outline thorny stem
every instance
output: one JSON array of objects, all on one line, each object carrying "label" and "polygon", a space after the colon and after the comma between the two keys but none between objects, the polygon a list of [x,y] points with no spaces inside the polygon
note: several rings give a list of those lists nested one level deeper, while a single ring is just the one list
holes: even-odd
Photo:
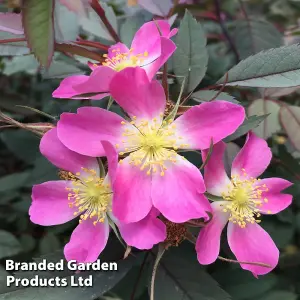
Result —
[{"label": "thorny stem", "polygon": [[239,54],[233,41],[227,30],[227,29],[223,22],[221,14],[221,9],[220,0],[214,0],[216,13],[218,20],[219,23],[223,33],[227,40],[235,56],[236,63],[238,63],[240,60]]},{"label": "thorny stem", "polygon": [[138,277],[137,275],[137,280],[135,282],[133,290],[130,297],[130,300],[134,300],[136,291],[142,274],[144,268],[146,264],[147,259],[149,255],[149,251],[148,253],[147,251],[144,257],[143,261],[139,270]]},{"label": "thorny stem", "polygon": [[229,259],[219,256],[218,255],[218,259],[222,260],[223,261],[232,263],[245,264],[259,266],[270,268],[272,268],[272,266],[270,266],[270,265],[258,262],[245,262]]},{"label": "thorny stem", "polygon": [[92,8],[93,8],[100,18],[106,27],[110,34],[116,42],[121,42],[121,41],[118,35],[107,18],[105,14],[105,12],[98,1],[99,0],[92,0],[90,4]]}]

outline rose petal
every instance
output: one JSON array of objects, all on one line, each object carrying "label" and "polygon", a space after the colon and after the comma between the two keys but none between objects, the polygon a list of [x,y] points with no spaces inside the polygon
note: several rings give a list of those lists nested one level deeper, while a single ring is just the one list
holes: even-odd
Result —
[{"label": "rose petal", "polygon": [[144,69],[137,67],[135,68],[127,68],[117,73],[112,80],[110,85],[111,95],[116,101],[129,115],[134,116],[140,119],[144,118],[148,119],[159,118],[164,111],[165,110],[166,102],[164,91],[161,85],[156,81],[150,82]]},{"label": "rose petal", "polygon": [[73,85],[74,90],[77,91],[77,94],[81,94],[96,93],[100,92],[103,93],[109,93],[109,87],[111,80],[114,76],[116,73],[113,69],[105,66],[99,66],[93,71],[92,72],[87,81],[82,83],[76,84]]},{"label": "rose petal", "polygon": [[102,141],[101,143],[106,155],[108,163],[108,173],[110,180],[111,184],[113,184],[115,180],[117,170],[118,166],[118,154],[115,148],[110,142],[106,141]]},{"label": "rose petal", "polygon": [[[223,158],[226,147],[226,144],[223,142],[219,142],[213,146],[212,153],[204,169],[204,179],[206,188],[209,193],[214,195],[221,196],[222,192],[227,191],[227,186],[231,183],[227,175],[224,167]],[[203,161],[206,161],[208,152],[208,150],[202,150],[202,157]]]},{"label": "rose petal", "polygon": [[125,120],[116,114],[100,108],[94,107],[82,107],[77,110],[77,114],[71,113],[63,113],[57,125],[57,133],[60,140],[63,144],[71,150],[81,154],[95,157],[99,156],[100,157],[105,155],[105,152],[100,141],[106,140],[114,144],[118,144],[122,145],[122,132],[123,128],[121,122]]},{"label": "rose petal", "polygon": [[186,112],[175,121],[174,124],[177,128],[178,135],[182,137],[182,142],[190,145],[182,148],[197,149],[209,149],[212,138],[214,144],[220,141],[227,136],[233,133],[242,123],[245,117],[245,111],[243,107],[239,105],[220,100],[220,101],[207,102],[193,107]]},{"label": "rose petal", "polygon": [[77,172],[80,172],[82,167],[90,169],[94,169],[99,175],[99,166],[96,159],[91,157],[81,155],[77,153],[70,150],[61,143],[57,136],[57,129],[53,128],[45,133],[41,140],[40,146],[40,150],[43,155],[53,164],[59,168],[63,170],[71,172],[74,174]]},{"label": "rose petal", "polygon": [[232,175],[237,175],[249,178],[252,177],[256,178],[262,174],[266,169],[270,162],[272,157],[272,153],[265,140],[256,136],[254,133],[249,133],[245,144],[235,158],[232,165]]},{"label": "rose petal", "polygon": [[52,94],[53,97],[56,98],[71,98],[74,96],[78,95],[78,90],[77,92],[74,88],[74,85],[82,84],[86,84],[89,78],[89,76],[83,75],[75,75],[66,78],[62,80],[59,86]]},{"label": "rose petal", "polygon": [[136,166],[130,163],[130,158],[126,157],[119,165],[117,171],[113,188],[114,193],[113,198],[113,203],[112,208],[114,216],[122,223],[128,223],[137,222],[145,218],[148,214],[152,207],[151,194],[151,176],[148,176],[145,171],[141,171],[139,166]]},{"label": "rose petal", "polygon": [[156,60],[151,63],[147,64],[143,64],[142,66],[146,71],[149,79],[151,79],[155,76],[157,72],[172,55],[175,51],[176,50],[176,46],[170,39],[162,37],[161,40],[161,54]]},{"label": "rose petal", "polygon": [[70,208],[68,204],[68,193],[70,192],[65,189],[70,186],[71,183],[68,181],[51,181],[47,182],[33,186],[32,193],[32,203],[29,210],[30,220],[34,223],[45,226],[49,226],[61,224],[68,222],[76,217],[74,213],[77,209],[76,207]]},{"label": "rose petal", "polygon": [[156,217],[155,213],[153,214],[150,212],[144,219],[138,222],[126,224],[122,224],[122,223],[118,225],[120,232],[124,240],[129,246],[133,246],[141,250],[147,249],[151,249],[154,245],[160,243],[166,239],[166,227],[164,223]]},{"label": "rose petal", "polygon": [[266,274],[273,270],[276,266],[278,262],[279,256],[279,251],[271,238],[267,232],[261,227],[257,223],[252,224],[248,223],[244,229],[232,223],[229,223],[228,228],[227,234],[228,240],[229,245],[237,260],[243,262],[257,263],[261,263],[269,265],[270,267],[259,266],[255,265],[245,264],[241,264],[242,268],[251,272],[256,276]]},{"label": "rose petal", "polygon": [[67,261],[75,260],[79,263],[84,263],[95,262],[105,247],[106,246],[109,234],[109,226],[107,220],[104,221],[104,223],[98,223],[95,225],[93,225],[93,219],[87,219],[78,225],[73,232],[70,239],[69,243],[65,245],[64,252]]},{"label": "rose petal", "polygon": [[173,222],[180,223],[193,219],[203,218],[207,219],[208,217],[206,212],[211,210],[208,200],[204,196],[205,188],[203,179],[201,173],[195,166],[178,155],[176,163],[166,163],[167,170],[164,172],[164,176],[161,176],[159,172],[152,175],[152,189],[151,189],[153,204],[167,219]]},{"label": "rose petal", "polygon": [[226,205],[226,201],[219,201],[211,204],[212,208],[213,217],[211,221],[201,230],[197,239],[196,246],[197,257],[200,264],[207,265],[213,263],[217,258],[219,254],[220,250],[220,244],[221,234],[224,228],[228,221],[229,217],[229,213],[224,213],[222,205]]}]

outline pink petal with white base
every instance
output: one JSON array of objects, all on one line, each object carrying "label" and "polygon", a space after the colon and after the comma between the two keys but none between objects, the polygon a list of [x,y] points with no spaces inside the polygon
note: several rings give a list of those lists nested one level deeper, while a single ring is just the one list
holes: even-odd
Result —
[{"label": "pink petal with white base", "polygon": [[248,270],[253,273],[254,276],[267,274],[275,268],[278,262],[279,256],[279,251],[276,246],[272,239],[266,231],[256,223],[254,224],[248,223],[245,229],[239,226],[229,222],[228,227],[227,236],[229,245],[237,260],[241,262],[260,263],[267,265],[271,267],[268,267],[246,264],[241,264],[241,267],[246,270]]},{"label": "pink petal with white base", "polygon": [[93,169],[99,174],[99,167],[96,158],[81,155],[77,153],[70,150],[61,143],[57,136],[57,129],[53,128],[44,134],[41,140],[40,146],[40,150],[43,155],[53,164],[57,167],[63,170],[71,172],[74,174],[77,172],[80,172],[82,167]]},{"label": "pink petal with white base", "polygon": [[[256,178],[262,174],[266,169],[270,162],[272,157],[272,153],[265,140],[256,136],[255,134],[249,133],[245,144],[235,158],[232,165],[232,175],[237,175],[247,177],[252,177]],[[243,174],[246,173],[246,175]]]},{"label": "pink petal with white base", "polygon": [[267,187],[268,191],[262,193],[261,198],[267,201],[263,201],[263,205],[259,208],[261,213],[266,214],[275,214],[285,209],[291,204],[293,196],[289,194],[279,193],[292,185],[292,183],[286,180],[279,178],[266,178],[268,179],[262,179],[255,184],[260,186],[264,185]]},{"label": "pink petal with white base", "polygon": [[68,204],[68,191],[65,189],[72,184],[68,181],[50,181],[37,185],[33,186],[32,193],[32,203],[29,210],[30,219],[33,223],[45,226],[49,226],[61,224],[65,223],[75,218],[74,212],[78,209],[76,208],[70,208]]},{"label": "pink petal with white base", "polygon": [[84,263],[95,262],[105,247],[106,246],[109,234],[109,225],[106,219],[103,223],[97,223],[95,226],[92,219],[87,219],[78,225],[73,232],[70,239],[69,243],[65,245],[64,252],[67,261],[75,260],[79,263]]},{"label": "pink petal with white base", "polygon": [[161,54],[156,60],[151,63],[147,65],[143,64],[143,66],[142,66],[146,71],[149,78],[153,78],[159,70],[175,51],[176,50],[176,46],[170,39],[162,37],[161,40]]},{"label": "pink petal with white base", "polygon": [[200,172],[195,166],[178,155],[177,156],[177,162],[173,164],[168,162],[164,164],[168,169],[164,172],[164,176],[161,176],[159,172],[152,175],[152,185],[151,192],[154,206],[169,220],[173,222],[180,223],[193,219],[203,218],[208,219],[208,216],[206,212],[210,212],[211,210],[210,204],[203,194],[205,191],[204,181]]},{"label": "pink petal with white base", "polygon": [[140,167],[129,163],[131,158],[127,157],[119,164],[113,187],[114,192],[113,197],[112,211],[115,217],[122,223],[127,223],[138,222],[146,217],[152,208],[151,193],[151,176],[147,175],[146,172],[140,170]]},{"label": "pink petal with white base", "polygon": [[178,135],[183,137],[182,143],[190,144],[185,148],[194,149],[209,149],[212,138],[214,144],[231,134],[241,125],[245,117],[245,111],[243,107],[239,105],[220,100],[220,101],[207,102],[193,107],[186,112],[173,122],[176,126]]},{"label": "pink petal with white base", "polygon": [[[226,147],[226,144],[223,142],[219,142],[213,146],[212,153],[204,169],[204,179],[206,188],[208,193],[219,196],[225,191],[230,183],[230,181],[225,171],[223,160],[224,155]],[[203,161],[206,161],[208,153],[208,150],[202,150],[202,157]]]},{"label": "pink petal with white base", "polygon": [[122,108],[131,116],[135,116],[139,119],[142,118],[151,119],[156,117],[159,118],[161,113],[163,113],[166,105],[166,100],[163,88],[158,81],[154,81],[150,82],[144,69],[137,67],[135,68],[127,68],[117,73],[112,80],[110,85],[111,95]]},{"label": "pink petal with white base", "polygon": [[220,205],[226,205],[226,201],[218,201],[220,202],[215,202],[211,204],[212,208],[213,217],[211,221],[201,230],[197,239],[196,246],[197,257],[200,264],[207,265],[213,263],[217,258],[219,254],[220,250],[220,244],[221,234],[224,228],[228,221],[229,217],[229,213],[223,212],[223,207]]},{"label": "pink petal with white base", "polygon": [[57,133],[60,140],[63,144],[71,150],[84,155],[96,157],[100,157],[105,155],[105,152],[100,141],[107,140],[114,144],[122,144],[122,124],[123,118],[122,118],[116,114],[100,108],[94,107],[82,107],[77,110],[77,114],[71,113],[63,113],[60,120],[57,125]]},{"label": "pink petal with white base", "polygon": [[130,246],[132,246],[141,250],[147,249],[151,249],[154,245],[164,241],[166,238],[167,233],[166,232],[166,227],[164,223],[155,216],[157,215],[150,212],[145,218],[140,221],[135,223],[123,224],[122,223],[118,225],[121,235],[126,243]]}]

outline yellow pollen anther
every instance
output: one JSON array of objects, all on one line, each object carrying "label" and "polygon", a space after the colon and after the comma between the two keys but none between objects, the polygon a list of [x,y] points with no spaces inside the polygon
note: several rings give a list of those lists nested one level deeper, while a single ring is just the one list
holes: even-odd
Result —
[{"label": "yellow pollen anther", "polygon": [[124,52],[122,53],[120,48],[116,48],[118,49],[112,49],[110,55],[106,54],[102,56],[106,58],[102,65],[109,67],[116,71],[120,71],[127,67],[130,67],[143,66],[146,56],[147,58],[149,54],[146,50],[144,53],[133,54],[134,49],[130,49],[129,52]]},{"label": "yellow pollen anther", "polygon": [[227,186],[227,190],[222,193],[222,198],[228,202],[223,205],[223,212],[230,212],[229,221],[233,222],[234,224],[238,224],[241,228],[245,228],[248,223],[253,224],[262,222],[256,218],[258,218],[261,216],[260,211],[262,206],[266,203],[268,203],[268,199],[262,197],[262,194],[268,190],[265,184],[260,186],[258,185],[259,179],[249,178],[246,173],[244,168],[242,170],[244,178],[237,175],[232,176],[231,183]]},{"label": "yellow pollen anther", "polygon": [[104,222],[107,212],[110,211],[112,192],[109,184],[103,183],[104,179],[97,176],[97,172],[93,169],[81,168],[83,172],[77,172],[75,177],[71,172],[70,179],[72,183],[72,187],[67,187],[66,190],[69,191],[68,196],[69,203],[68,204],[70,208],[76,207],[77,211],[74,212],[74,216],[80,215],[80,223],[85,220],[95,218],[93,224],[95,225],[99,222]]},{"label": "yellow pollen anther", "polygon": [[188,148],[189,144],[183,143],[183,137],[179,137],[175,129],[174,131],[173,121],[163,121],[161,117],[156,117],[151,120],[139,119],[134,115],[132,118],[123,129],[122,152],[118,153],[122,156],[128,154],[129,156],[129,163],[134,166],[139,166],[139,170],[144,170],[146,174],[150,175],[156,172],[162,176],[164,176],[168,166],[169,165],[177,162],[179,157],[174,150],[181,148]]}]

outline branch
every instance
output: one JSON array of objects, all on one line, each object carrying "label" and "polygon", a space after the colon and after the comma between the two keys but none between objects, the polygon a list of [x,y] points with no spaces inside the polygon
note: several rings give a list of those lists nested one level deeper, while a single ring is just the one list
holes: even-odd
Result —
[{"label": "branch", "polygon": [[251,265],[260,266],[268,268],[272,268],[273,267],[269,265],[264,263],[256,262],[245,262],[229,259],[219,256],[218,257],[220,260],[232,263],[245,264]]},{"label": "branch", "polygon": [[237,63],[240,61],[239,54],[233,41],[227,30],[227,29],[223,22],[221,15],[221,9],[220,0],[214,0],[215,6],[216,14],[218,18],[218,21],[221,27],[222,31],[228,42],[235,56],[236,62]]},{"label": "branch", "polygon": [[98,1],[99,0],[92,0],[90,4],[91,6],[98,15],[106,27],[108,31],[113,38],[116,42],[121,42],[121,41],[118,35],[110,23],[105,14],[105,12]]}]

